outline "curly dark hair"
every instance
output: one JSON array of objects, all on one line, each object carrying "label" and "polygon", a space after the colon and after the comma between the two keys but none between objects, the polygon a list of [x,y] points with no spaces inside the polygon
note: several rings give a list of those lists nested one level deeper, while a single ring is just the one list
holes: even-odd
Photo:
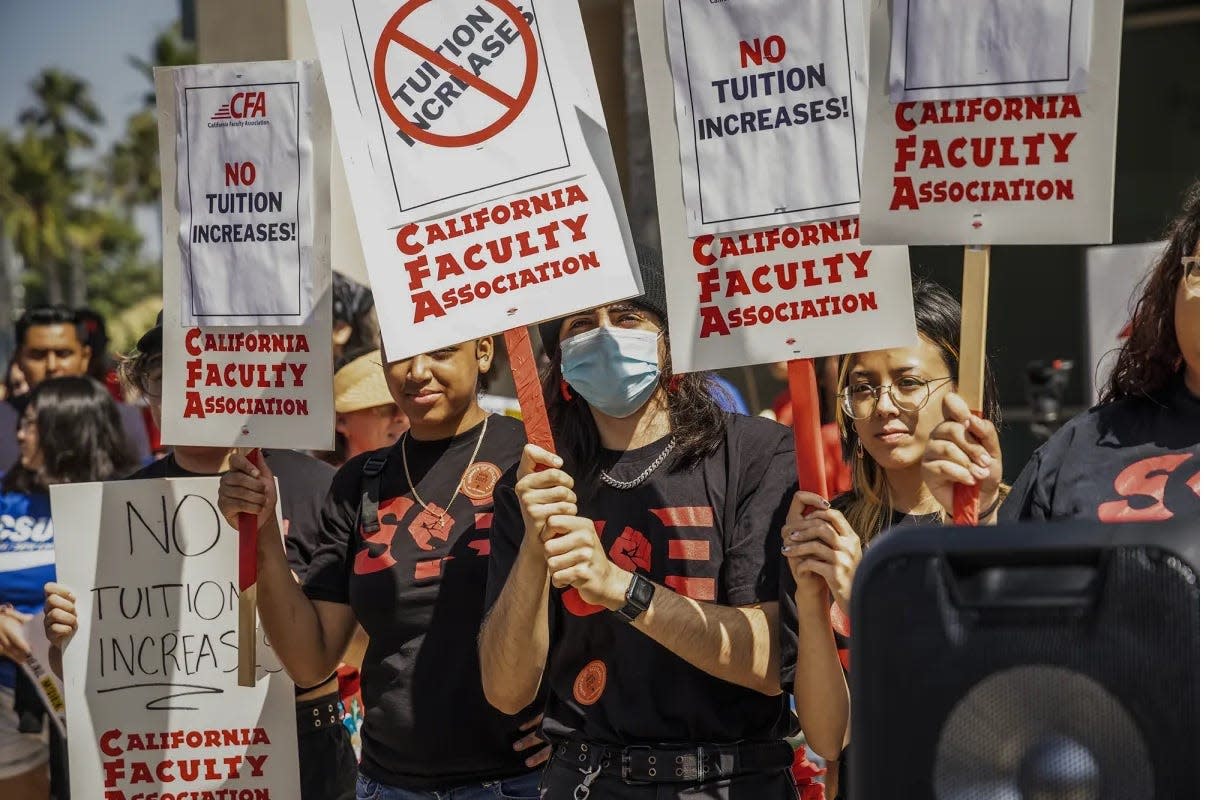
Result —
[{"label": "curly dark hair", "polygon": [[[685,470],[694,468],[719,448],[725,436],[726,422],[724,413],[712,395],[709,373],[699,372],[673,375],[669,352],[669,331],[664,327],[667,354],[659,376],[659,386],[666,388],[671,428],[676,440],[675,458],[672,469]],[[565,399],[562,388],[561,349],[556,347],[542,373],[543,388],[549,417],[560,454],[565,460],[565,467],[578,479],[591,480],[597,476],[600,436],[588,403],[575,391],[570,393],[571,399]]]},{"label": "curly dark hair", "polygon": [[1139,297],[1131,317],[1129,337],[1120,350],[1099,402],[1103,404],[1130,397],[1145,397],[1167,386],[1182,369],[1182,357],[1175,329],[1175,300],[1183,274],[1182,258],[1194,252],[1200,238],[1199,180],[1186,191],[1181,213],[1170,226],[1167,248],[1148,276],[1142,279]]},{"label": "curly dark hair", "polygon": [[102,385],[89,377],[60,377],[45,380],[30,393],[28,405],[33,410],[43,464],[37,471],[16,465],[4,477],[2,490],[28,493],[46,491],[47,487],[57,484],[110,480],[128,474],[136,465],[114,400]]}]

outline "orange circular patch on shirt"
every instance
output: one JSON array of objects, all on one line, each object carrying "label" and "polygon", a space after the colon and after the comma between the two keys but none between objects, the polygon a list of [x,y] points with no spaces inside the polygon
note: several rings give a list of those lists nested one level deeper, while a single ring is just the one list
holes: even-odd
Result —
[{"label": "orange circular patch on shirt", "polygon": [[588,706],[596,703],[603,693],[606,685],[607,671],[605,663],[600,660],[594,660],[585,666],[578,675],[574,683],[574,697],[580,704]]},{"label": "orange circular patch on shirt", "polygon": [[462,477],[461,489],[464,494],[472,500],[485,500],[491,498],[495,487],[501,475],[499,468],[495,464],[488,462],[477,462],[470,466]]}]

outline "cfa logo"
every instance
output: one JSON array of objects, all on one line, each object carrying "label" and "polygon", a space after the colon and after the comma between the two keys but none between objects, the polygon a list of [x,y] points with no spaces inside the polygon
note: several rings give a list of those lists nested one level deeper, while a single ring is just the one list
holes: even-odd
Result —
[{"label": "cfa logo", "polygon": [[266,107],[266,97],[264,91],[255,91],[251,92],[239,92],[233,95],[229,102],[222,105],[212,116],[211,120],[241,119],[267,116]]}]

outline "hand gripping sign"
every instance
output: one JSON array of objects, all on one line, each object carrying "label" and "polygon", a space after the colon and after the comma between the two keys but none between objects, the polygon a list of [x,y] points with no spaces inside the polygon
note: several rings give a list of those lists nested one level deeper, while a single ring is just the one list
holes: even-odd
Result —
[{"label": "hand gripping sign", "polygon": [[636,295],[640,291],[630,234],[577,1],[443,0],[356,0],[348,4],[308,1],[388,357],[398,359]]}]

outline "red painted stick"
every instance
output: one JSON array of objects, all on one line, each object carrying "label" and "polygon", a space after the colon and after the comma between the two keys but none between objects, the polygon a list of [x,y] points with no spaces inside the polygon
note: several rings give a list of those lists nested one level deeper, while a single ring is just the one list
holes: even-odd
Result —
[{"label": "red painted stick", "polygon": [[[258,538],[257,516],[252,514],[239,514],[239,548],[238,581],[239,585],[238,654],[237,682],[239,686],[250,687],[255,686],[257,546]],[[259,466],[261,458],[259,448],[253,448],[247,454],[248,461],[255,466]]]},{"label": "red painted stick", "polygon": [[523,326],[507,330],[504,335],[514,382],[528,441],[533,444],[554,453],[556,449],[546,409],[536,362],[527,327]]},{"label": "red painted stick", "polygon": [[[257,578],[257,517],[252,514],[239,514],[239,590],[243,591],[255,585]],[[260,467],[260,452],[258,448],[253,448],[247,454],[247,459],[252,465]]]},{"label": "red painted stick", "polygon": [[[788,362],[788,380],[794,419],[793,423],[796,442],[796,460],[801,489],[828,497],[821,432],[819,389],[813,359],[796,359]],[[807,509],[806,514],[815,509]]]}]

